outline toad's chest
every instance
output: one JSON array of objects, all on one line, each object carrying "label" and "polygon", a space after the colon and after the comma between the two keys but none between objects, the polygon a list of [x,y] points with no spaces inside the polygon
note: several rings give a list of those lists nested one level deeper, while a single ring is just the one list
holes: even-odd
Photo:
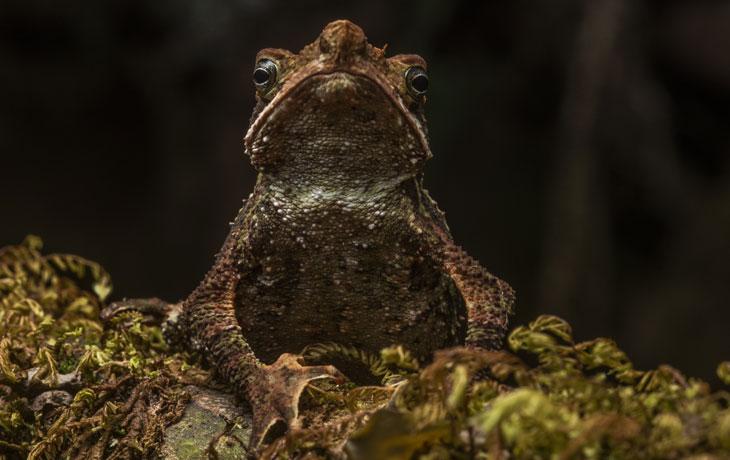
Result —
[{"label": "toad's chest", "polygon": [[284,199],[274,194],[258,202],[247,223],[246,262],[242,267],[235,301],[237,317],[249,341],[265,356],[269,350],[272,358],[285,351],[297,352],[305,344],[327,341],[343,341],[376,351],[393,343],[420,342],[419,335],[435,330],[440,347],[452,339],[464,304],[452,283],[421,243],[421,236],[414,226],[414,209],[411,201],[405,195],[394,193],[380,196],[315,196],[293,199]]}]

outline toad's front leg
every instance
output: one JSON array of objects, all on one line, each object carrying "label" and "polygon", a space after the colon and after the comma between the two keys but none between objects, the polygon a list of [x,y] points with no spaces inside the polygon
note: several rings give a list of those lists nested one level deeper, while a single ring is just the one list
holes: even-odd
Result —
[{"label": "toad's front leg", "polygon": [[300,363],[300,357],[290,354],[283,354],[273,363],[269,365],[263,364],[256,356],[247,342],[235,317],[233,306],[230,302],[214,302],[184,305],[182,318],[197,347],[205,351],[208,359],[222,376],[235,387],[238,392],[247,399],[252,408],[253,416],[251,446],[257,448],[268,442],[288,428],[297,428],[300,423],[298,417],[298,407],[300,396],[310,381],[325,378],[345,379],[334,366],[305,366]]},{"label": "toad's front leg", "polygon": [[508,321],[515,302],[515,293],[509,284],[490,273],[462,249],[454,243],[441,214],[434,203],[427,195],[424,202],[429,203],[430,213],[429,218],[422,217],[414,231],[421,236],[425,248],[441,265],[445,273],[449,274],[463,298],[467,307],[468,319],[467,334],[465,342],[466,346],[495,350],[500,349],[507,331]]},{"label": "toad's front leg", "polygon": [[[182,304],[170,304],[158,299],[131,299],[113,303],[102,312],[102,318],[107,321],[125,312],[136,311],[166,324],[166,338],[184,342],[186,338],[192,341],[192,348],[200,351],[223,378],[234,386],[236,391],[248,401],[253,411],[251,445],[255,449],[269,442],[289,428],[298,428],[300,424],[298,417],[298,406],[301,395],[308,383],[314,380],[325,378],[343,379],[342,375],[334,366],[305,366],[300,363],[301,357],[287,353],[281,355],[273,364],[267,365],[258,360],[247,342],[237,322],[231,302],[224,298],[215,299],[215,295],[194,295]],[[195,302],[203,297],[205,302]]]}]

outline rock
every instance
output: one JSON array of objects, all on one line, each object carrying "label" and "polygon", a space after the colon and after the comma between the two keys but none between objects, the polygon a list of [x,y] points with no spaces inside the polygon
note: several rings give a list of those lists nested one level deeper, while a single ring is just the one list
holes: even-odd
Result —
[{"label": "rock", "polygon": [[161,457],[166,460],[187,460],[208,459],[229,460],[246,458],[251,431],[251,414],[238,405],[234,396],[209,389],[195,386],[189,386],[185,389],[190,393],[191,398],[180,421],[168,427],[165,431],[163,443],[160,450]]}]

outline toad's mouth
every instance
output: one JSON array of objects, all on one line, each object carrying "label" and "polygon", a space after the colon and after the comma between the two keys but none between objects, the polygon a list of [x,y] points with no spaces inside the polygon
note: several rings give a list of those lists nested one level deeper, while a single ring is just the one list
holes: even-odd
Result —
[{"label": "toad's mouth", "polygon": [[314,73],[286,85],[256,118],[245,137],[245,144],[255,166],[286,157],[291,160],[293,151],[300,161],[307,161],[316,165],[317,161],[329,157],[341,157],[348,152],[347,160],[357,162],[352,153],[356,151],[362,161],[385,160],[393,166],[398,159],[412,168],[431,156],[428,144],[419,122],[407,108],[386,81],[368,74],[351,71],[335,70]]}]

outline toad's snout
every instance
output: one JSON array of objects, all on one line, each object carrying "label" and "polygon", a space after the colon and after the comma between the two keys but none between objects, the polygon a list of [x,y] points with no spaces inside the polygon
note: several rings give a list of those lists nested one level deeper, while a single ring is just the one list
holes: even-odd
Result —
[{"label": "toad's snout", "polygon": [[355,56],[364,54],[367,48],[367,39],[362,28],[347,20],[339,20],[329,23],[323,30],[318,40],[320,51],[324,54],[329,56],[337,63],[343,63]]}]

